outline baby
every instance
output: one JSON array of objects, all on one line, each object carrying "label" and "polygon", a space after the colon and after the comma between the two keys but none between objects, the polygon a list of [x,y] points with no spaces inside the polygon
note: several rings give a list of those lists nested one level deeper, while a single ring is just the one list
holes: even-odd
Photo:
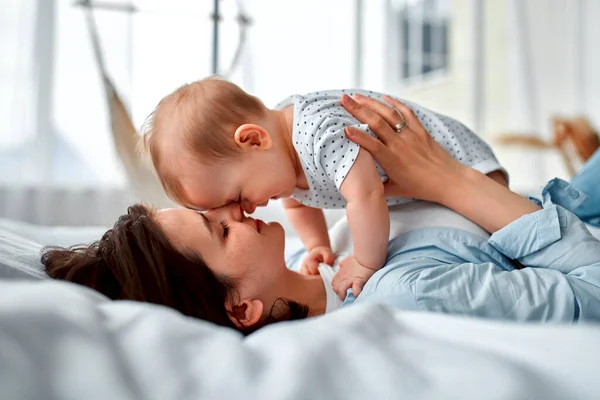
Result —
[{"label": "baby", "polygon": [[[269,109],[258,99],[231,83],[217,78],[208,78],[182,87],[161,100],[144,127],[144,139],[161,182],[168,195],[183,206],[203,210],[215,208],[238,201],[247,213],[253,213],[258,206],[264,206],[272,199],[282,199],[287,215],[308,252],[302,268],[310,274],[317,274],[319,263],[333,264],[334,259],[322,208],[345,208],[354,244],[354,254],[344,261],[332,284],[338,294],[351,288],[357,296],[363,285],[385,262],[389,232],[388,206],[409,202],[409,198],[385,198],[383,182],[388,178],[368,153],[345,137],[344,128],[354,125],[369,133],[369,126],[361,124],[339,104],[343,93],[382,99],[383,94],[359,90],[326,91],[288,97],[273,109]],[[502,169],[488,146],[481,139],[460,123],[405,101],[432,136],[457,160],[485,174]]]}]

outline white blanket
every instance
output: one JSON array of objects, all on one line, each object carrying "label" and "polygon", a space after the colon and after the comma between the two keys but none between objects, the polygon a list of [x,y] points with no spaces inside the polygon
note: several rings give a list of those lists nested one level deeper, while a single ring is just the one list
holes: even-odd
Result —
[{"label": "white blanket", "polygon": [[305,321],[275,324],[246,338],[230,330],[185,317],[167,308],[134,302],[111,302],[90,290],[67,283],[46,281],[32,282],[0,281],[0,391],[3,399],[296,399],[568,399],[600,399],[600,326],[547,326],[504,324],[432,314],[406,313],[375,305],[354,307]]}]

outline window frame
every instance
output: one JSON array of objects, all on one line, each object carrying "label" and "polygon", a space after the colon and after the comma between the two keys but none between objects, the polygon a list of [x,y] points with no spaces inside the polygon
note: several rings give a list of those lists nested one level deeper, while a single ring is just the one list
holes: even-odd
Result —
[{"label": "window frame", "polygon": [[[387,48],[391,50],[387,52],[387,74],[389,83],[392,87],[407,88],[407,87],[436,85],[446,81],[450,72],[451,45],[450,40],[451,18],[450,13],[430,15],[424,15],[424,0],[388,0],[388,6],[386,34],[388,39]],[[437,57],[437,64],[441,66],[422,73],[424,63],[423,38],[424,22],[427,21],[433,25],[437,34],[432,37],[432,45],[429,57]],[[408,47],[406,47],[403,24],[406,20],[402,14],[409,12],[416,14],[416,21],[409,25],[409,40]],[[410,73],[406,76],[404,72],[406,54],[412,54],[411,61],[408,65]],[[445,53],[441,31],[444,24],[446,40]],[[416,7],[410,12],[409,7]],[[448,2],[450,0],[435,0]],[[430,63],[434,60],[430,58]]]}]

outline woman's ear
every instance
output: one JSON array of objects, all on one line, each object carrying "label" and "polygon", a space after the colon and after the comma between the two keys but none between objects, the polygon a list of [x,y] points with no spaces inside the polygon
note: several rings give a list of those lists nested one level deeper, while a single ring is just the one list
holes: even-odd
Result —
[{"label": "woman's ear", "polygon": [[242,148],[262,150],[268,150],[272,145],[272,139],[268,131],[259,125],[251,124],[243,124],[235,130],[234,137],[235,143]]},{"label": "woman's ear", "polygon": [[263,303],[259,300],[244,300],[233,306],[227,306],[227,311],[232,322],[239,328],[247,328],[256,324],[261,318],[264,308]]}]

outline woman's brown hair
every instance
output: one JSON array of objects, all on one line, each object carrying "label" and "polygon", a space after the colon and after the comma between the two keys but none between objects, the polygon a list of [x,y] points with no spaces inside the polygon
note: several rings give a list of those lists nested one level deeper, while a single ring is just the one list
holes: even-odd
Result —
[{"label": "woman's brown hair", "polygon": [[160,227],[153,219],[153,211],[141,203],[128,207],[127,214],[121,216],[112,228],[105,233],[100,240],[88,246],[75,246],[68,248],[49,247],[44,250],[42,257],[48,276],[80,284],[96,290],[114,300],[130,300],[154,303],[171,307],[186,315],[236,329],[247,334],[267,324],[284,320],[307,318],[308,307],[282,298],[274,305],[269,316],[255,326],[239,328],[233,323],[225,306],[229,302],[235,302],[237,294],[234,281],[226,277],[215,275],[199,255],[192,253],[182,253],[173,247]]}]

